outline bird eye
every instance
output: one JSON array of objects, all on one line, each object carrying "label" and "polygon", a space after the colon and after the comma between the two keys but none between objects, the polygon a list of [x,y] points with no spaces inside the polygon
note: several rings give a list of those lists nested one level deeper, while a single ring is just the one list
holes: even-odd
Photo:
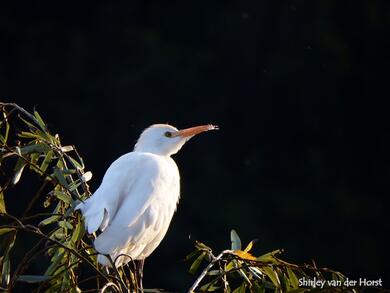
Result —
[{"label": "bird eye", "polygon": [[165,136],[169,138],[172,137],[172,132],[168,131],[167,130],[164,134]]}]

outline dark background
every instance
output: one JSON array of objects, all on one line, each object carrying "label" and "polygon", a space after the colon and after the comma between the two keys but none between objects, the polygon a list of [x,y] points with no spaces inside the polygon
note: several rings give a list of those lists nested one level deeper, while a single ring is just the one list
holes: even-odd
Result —
[{"label": "dark background", "polygon": [[[390,269],[385,249],[389,247],[388,199],[390,190],[389,121],[389,93],[390,1],[130,1],[110,3],[81,1],[75,6],[59,3],[3,1],[0,7],[0,96],[2,101],[16,102],[30,110],[35,106],[49,124],[51,131],[61,133],[63,144],[75,144],[93,174],[92,191],[97,188],[106,168],[120,155],[131,150],[140,132],[150,124],[168,122],[180,128],[207,123],[218,123],[222,130],[193,138],[175,158],[182,174],[182,199],[166,238],[146,263],[145,285],[183,292],[195,279],[187,273],[188,264],[181,261],[193,248],[191,239],[199,239],[215,248],[216,252],[229,246],[229,230],[236,228],[245,243],[257,237],[256,254],[285,247],[285,258],[293,262],[305,262],[315,258],[318,265],[337,269],[352,277],[383,278],[387,288]],[[17,196],[9,195],[7,205],[17,204]]]}]

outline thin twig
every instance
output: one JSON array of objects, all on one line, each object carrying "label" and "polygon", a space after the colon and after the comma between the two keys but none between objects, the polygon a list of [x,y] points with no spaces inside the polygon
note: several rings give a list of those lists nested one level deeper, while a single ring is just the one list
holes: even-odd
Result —
[{"label": "thin twig", "polygon": [[188,291],[188,293],[193,293],[202,280],[207,274],[212,267],[226,254],[230,254],[233,252],[230,250],[224,250],[216,257],[214,257],[211,253],[211,255],[213,259],[209,264],[202,272],[194,283]]}]

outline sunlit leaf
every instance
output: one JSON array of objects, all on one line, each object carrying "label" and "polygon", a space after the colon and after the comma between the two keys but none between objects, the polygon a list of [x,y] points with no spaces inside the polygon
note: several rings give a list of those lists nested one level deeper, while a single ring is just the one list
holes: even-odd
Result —
[{"label": "sunlit leaf", "polygon": [[291,284],[293,288],[297,289],[299,286],[298,278],[297,277],[293,271],[289,268],[287,266],[287,273]]},{"label": "sunlit leaf", "polygon": [[0,213],[6,213],[6,208],[4,199],[4,195],[3,191],[0,191]]},{"label": "sunlit leaf", "polygon": [[41,137],[37,134],[32,132],[27,132],[23,131],[19,133],[18,132],[18,136],[24,138],[32,138],[36,139]]},{"label": "sunlit leaf", "polygon": [[46,155],[40,167],[40,169],[42,172],[46,172],[46,170],[50,163],[54,154],[53,150],[49,150]]},{"label": "sunlit leaf", "polygon": [[199,241],[195,241],[195,245],[197,249],[202,250],[206,250],[211,251],[211,248],[206,245],[203,243]]},{"label": "sunlit leaf", "polygon": [[0,228],[0,235],[8,233],[12,231],[14,231],[17,229],[13,228]]},{"label": "sunlit leaf", "polygon": [[240,250],[234,250],[234,254],[238,256],[243,259],[252,260],[256,260],[256,257],[247,252]]},{"label": "sunlit leaf", "polygon": [[244,252],[250,252],[248,251],[252,250],[255,240],[254,242],[253,240],[251,241],[250,242],[244,250]]},{"label": "sunlit leaf", "polygon": [[26,162],[21,158],[19,158],[14,168],[14,175],[12,180],[12,184],[14,185],[18,183],[20,179],[24,169],[26,165]]},{"label": "sunlit leaf", "polygon": [[61,227],[67,229],[73,229],[73,225],[71,224],[67,221],[61,221],[57,224]]},{"label": "sunlit leaf", "polygon": [[52,193],[53,195],[62,201],[69,204],[71,203],[72,199],[67,193],[57,190],[54,190]]},{"label": "sunlit leaf", "polygon": [[54,216],[50,216],[49,218],[42,220],[39,224],[39,226],[45,226],[55,222],[57,222],[58,219],[60,219],[60,216],[56,215],[52,215]]},{"label": "sunlit leaf", "polygon": [[46,126],[42,118],[38,112],[36,111],[34,111],[34,115],[40,127],[43,131],[46,131]]},{"label": "sunlit leaf", "polygon": [[84,223],[80,222],[76,225],[76,227],[73,232],[71,239],[72,242],[75,243],[80,240],[84,236],[85,232],[85,228]]},{"label": "sunlit leaf", "polygon": [[230,234],[231,240],[231,249],[234,250],[241,250],[241,241],[237,233],[234,229],[232,229]]},{"label": "sunlit leaf", "polygon": [[275,258],[275,256],[283,252],[279,249],[262,255],[256,258],[258,259],[255,260],[262,262],[268,263],[273,263],[277,262]]},{"label": "sunlit leaf", "polygon": [[82,161],[81,162],[80,164],[77,160],[76,160],[73,158],[69,156],[67,157],[71,162],[77,169],[82,169],[80,170],[84,169],[84,165]]}]

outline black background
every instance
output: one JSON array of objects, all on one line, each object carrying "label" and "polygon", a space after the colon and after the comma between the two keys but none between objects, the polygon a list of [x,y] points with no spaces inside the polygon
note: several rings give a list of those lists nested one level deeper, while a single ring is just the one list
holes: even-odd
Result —
[{"label": "black background", "polygon": [[[141,131],[150,124],[168,122],[180,128],[209,123],[219,124],[222,130],[193,138],[175,157],[182,175],[182,199],[166,238],[146,263],[145,285],[183,292],[191,286],[193,278],[187,272],[188,264],[181,261],[192,248],[192,239],[199,239],[214,247],[216,251],[229,247],[229,230],[236,228],[245,243],[257,237],[256,254],[285,247],[285,258],[294,262],[307,262],[314,257],[318,265],[337,269],[354,278],[363,277],[388,280],[390,270],[385,249],[389,247],[388,207],[390,166],[388,147],[390,140],[388,112],[390,6],[388,1],[168,1],[80,2],[74,6],[61,2],[23,2],[9,1],[0,3],[0,96],[2,101],[16,102],[30,111],[35,106],[49,124],[51,131],[60,133],[64,144],[75,144],[93,174],[92,191],[97,188],[106,169],[115,158],[131,150]],[[27,194],[6,194],[7,205],[14,205]]]}]

